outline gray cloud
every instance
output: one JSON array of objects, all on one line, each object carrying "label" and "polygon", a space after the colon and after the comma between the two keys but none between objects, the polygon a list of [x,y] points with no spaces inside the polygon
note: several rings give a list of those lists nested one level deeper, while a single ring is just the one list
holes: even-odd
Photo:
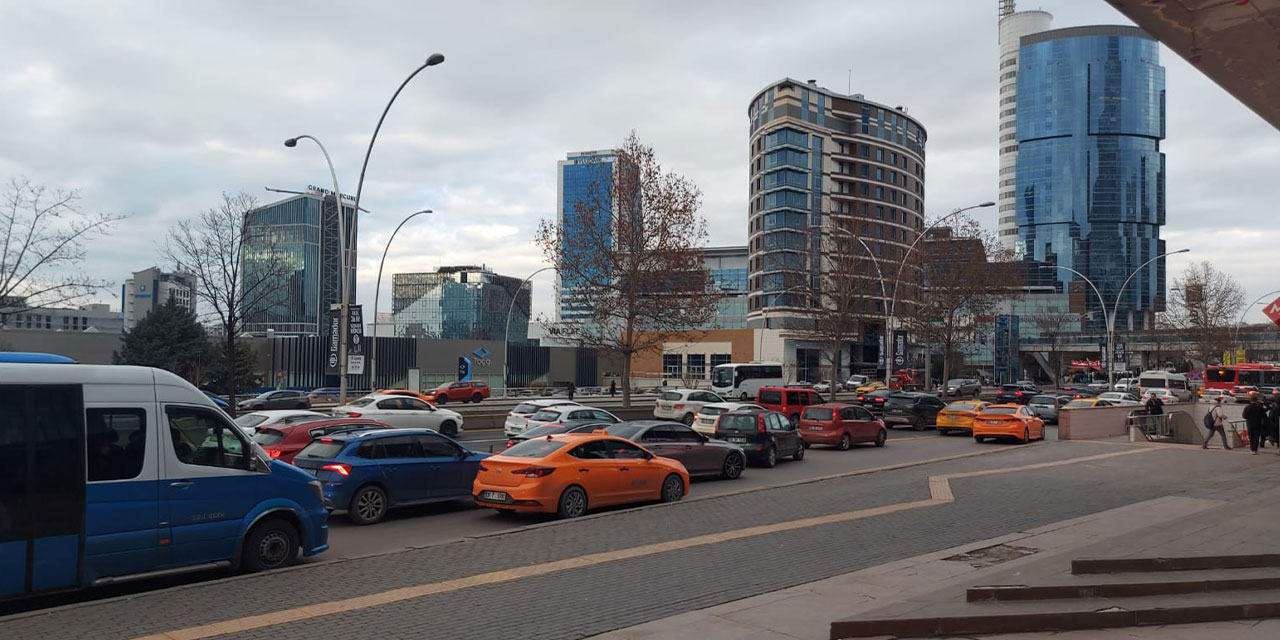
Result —
[{"label": "gray cloud", "polygon": [[[431,51],[445,52],[448,61],[414,79],[391,112],[370,163],[363,203],[372,213],[361,222],[360,301],[368,306],[383,244],[402,216],[427,206],[438,212],[405,226],[388,255],[384,288],[395,271],[427,270],[443,264],[480,263],[521,278],[543,263],[530,238],[538,220],[555,213],[555,164],[568,151],[608,148],[634,128],[668,166],[701,186],[713,244],[745,243],[747,103],[765,84],[788,75],[909,109],[929,130],[926,206],[934,214],[995,197],[997,121],[995,3],[940,0],[778,3],[713,1],[484,3],[342,2],[101,3],[68,1],[0,7],[0,122],[0,175],[22,174],[51,185],[81,188],[86,208],[132,214],[115,235],[92,248],[86,269],[116,279],[154,263],[169,225],[217,202],[219,192],[246,190],[270,202],[262,188],[329,184],[322,158],[314,147],[283,148],[282,139],[305,132],[321,137],[334,155],[343,191],[353,191],[365,145],[382,106],[400,81]],[[1162,60],[1168,69],[1169,245],[1195,250],[1170,262],[1170,277],[1188,260],[1213,259],[1256,295],[1268,291],[1276,256],[1266,225],[1280,153],[1275,131],[1167,49]],[[1059,26],[1125,21],[1103,2],[1044,0]],[[546,273],[535,284],[535,311],[551,312],[551,280]]]}]

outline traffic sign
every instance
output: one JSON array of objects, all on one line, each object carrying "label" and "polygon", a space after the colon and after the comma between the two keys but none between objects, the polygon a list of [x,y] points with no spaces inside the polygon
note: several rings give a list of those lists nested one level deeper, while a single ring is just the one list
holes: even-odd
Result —
[{"label": "traffic sign", "polygon": [[1280,298],[1278,298],[1264,307],[1263,312],[1273,323],[1280,325]]}]

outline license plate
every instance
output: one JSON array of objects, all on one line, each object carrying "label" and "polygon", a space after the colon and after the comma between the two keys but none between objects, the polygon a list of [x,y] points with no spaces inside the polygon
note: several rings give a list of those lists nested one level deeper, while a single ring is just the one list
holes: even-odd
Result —
[{"label": "license plate", "polygon": [[989,420],[988,419],[987,424],[992,425],[1000,425],[1004,424],[1003,421],[993,420]]},{"label": "license plate", "polygon": [[491,491],[483,491],[481,494],[481,499],[490,501],[501,502],[507,501],[510,497],[505,492]]},{"label": "license plate", "polygon": [[744,437],[729,437],[725,440],[732,443],[744,443],[748,440]]},{"label": "license plate", "polygon": [[814,431],[819,431],[823,430],[823,427],[819,426],[811,426],[810,425],[809,430]]}]

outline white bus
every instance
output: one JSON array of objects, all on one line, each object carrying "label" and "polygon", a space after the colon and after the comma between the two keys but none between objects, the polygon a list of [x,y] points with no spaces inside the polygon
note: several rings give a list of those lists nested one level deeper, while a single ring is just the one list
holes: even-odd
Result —
[{"label": "white bus", "polygon": [[734,363],[718,365],[713,368],[711,378],[713,391],[724,398],[743,401],[755,398],[761,386],[775,386],[784,384],[782,364],[774,362],[752,362],[750,363]]},{"label": "white bus", "polygon": [[1132,382],[1128,390],[1140,395],[1153,388],[1166,388],[1181,401],[1190,401],[1194,391],[1187,378],[1184,374],[1153,370],[1142,372],[1136,382],[1136,388]]}]

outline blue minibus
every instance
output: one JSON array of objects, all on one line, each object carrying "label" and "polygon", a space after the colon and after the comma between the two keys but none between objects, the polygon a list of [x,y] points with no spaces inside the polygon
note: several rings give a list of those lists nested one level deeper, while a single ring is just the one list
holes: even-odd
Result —
[{"label": "blue minibus", "polygon": [[250,571],[278,568],[327,549],[327,516],[320,483],[301,469],[271,459],[198,389],[173,373],[146,367],[68,364],[61,362],[24,360],[10,353],[0,365],[0,599],[208,569],[233,568]]}]

